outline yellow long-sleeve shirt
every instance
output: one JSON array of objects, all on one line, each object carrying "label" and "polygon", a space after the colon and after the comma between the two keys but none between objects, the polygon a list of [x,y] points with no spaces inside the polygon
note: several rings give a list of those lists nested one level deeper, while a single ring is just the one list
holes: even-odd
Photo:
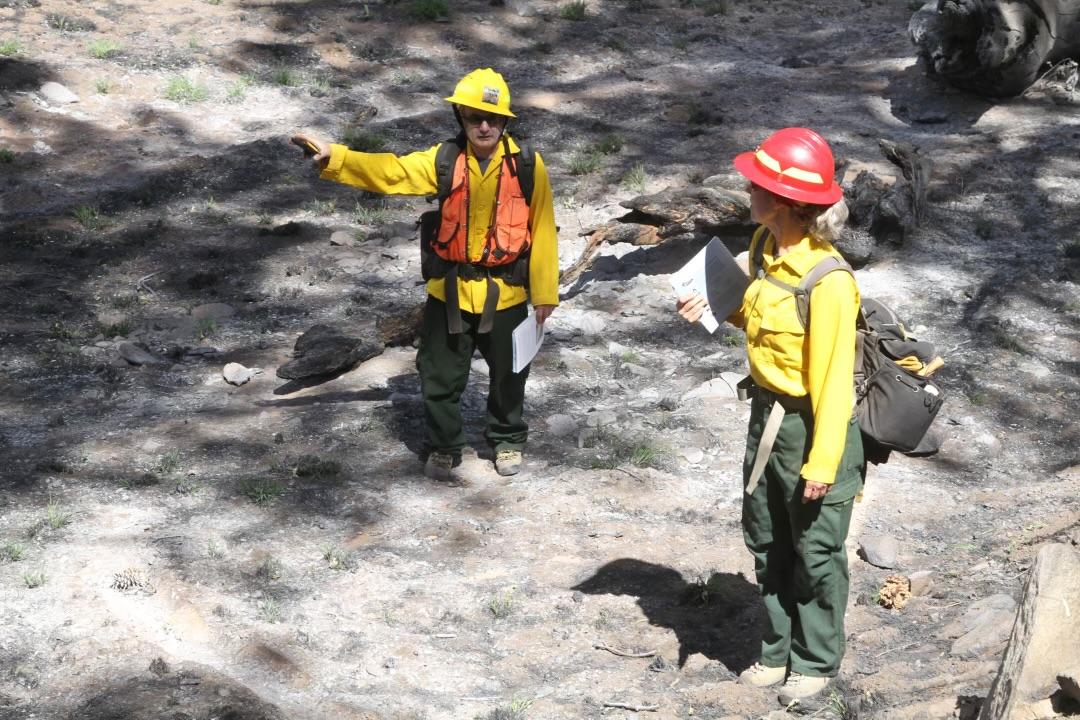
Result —
[{"label": "yellow long-sleeve shirt", "polygon": [[[797,315],[795,295],[763,279],[752,279],[740,308],[729,320],[745,329],[751,375],[757,384],[774,392],[794,397],[809,396],[814,420],[811,450],[800,474],[808,481],[833,484],[842,455],[854,401],[853,379],[855,352],[855,327],[860,298],[855,280],[847,272],[832,272],[825,276],[811,292],[809,330],[803,328]],[[765,272],[792,286],[797,286],[801,278],[826,256],[840,256],[831,244],[806,237],[780,257],[775,256],[775,240],[763,226],[755,233],[750,252],[752,257],[756,243],[764,242],[763,265]]]},{"label": "yellow long-sleeve shirt", "polygon": [[[331,155],[328,164],[321,174],[322,178],[385,194],[412,195],[433,195],[437,193],[436,154],[439,146],[399,156],[389,153],[361,153],[336,144],[331,146]],[[498,277],[499,299],[497,310],[524,303],[530,297],[534,305],[558,305],[558,273],[557,235],[550,182],[542,158],[536,153],[529,223],[532,243],[529,266],[529,288],[507,285]],[[470,147],[466,152],[470,186],[468,251],[471,259],[479,259],[493,212],[499,171],[502,165],[503,146],[500,142],[483,173]],[[466,280],[458,278],[459,305],[463,311],[481,314],[487,294],[487,280]],[[427,291],[435,298],[446,300],[444,279],[428,280]],[[520,150],[513,139],[508,139],[512,153]]]}]

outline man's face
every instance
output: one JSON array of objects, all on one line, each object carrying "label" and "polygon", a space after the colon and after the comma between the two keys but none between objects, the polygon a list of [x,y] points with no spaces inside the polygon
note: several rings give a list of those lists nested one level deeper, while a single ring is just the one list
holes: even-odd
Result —
[{"label": "man's face", "polygon": [[490,113],[466,107],[460,107],[459,113],[467,137],[477,155],[487,158],[496,148],[508,119],[504,116]]}]

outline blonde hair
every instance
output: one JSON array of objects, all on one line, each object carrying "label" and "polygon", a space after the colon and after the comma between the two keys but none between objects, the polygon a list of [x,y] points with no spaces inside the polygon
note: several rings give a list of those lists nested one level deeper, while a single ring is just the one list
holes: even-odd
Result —
[{"label": "blonde hair", "polygon": [[791,206],[793,211],[802,222],[807,234],[819,241],[832,243],[840,237],[849,215],[849,210],[844,198],[832,205],[828,206],[800,203],[788,200],[787,204]]}]

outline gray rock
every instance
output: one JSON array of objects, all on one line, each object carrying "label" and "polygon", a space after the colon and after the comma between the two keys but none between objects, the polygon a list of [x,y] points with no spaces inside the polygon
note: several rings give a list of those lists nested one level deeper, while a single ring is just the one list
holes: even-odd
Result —
[{"label": "gray rock", "polygon": [[681,401],[685,402],[690,400],[710,398],[726,398],[735,399],[738,395],[734,384],[727,378],[721,376],[709,380],[701,384],[687,392],[682,396]]},{"label": "gray rock", "polygon": [[225,365],[222,373],[225,380],[231,385],[240,386],[245,384],[250,381],[252,377],[262,371],[248,368],[238,363],[233,362]]},{"label": "gray rock", "polygon": [[332,233],[329,240],[330,244],[336,246],[350,246],[354,244],[355,238],[353,234],[347,231],[339,230]]},{"label": "gray rock", "polygon": [[54,104],[67,104],[79,102],[79,97],[63,85],[50,81],[43,84],[38,92],[48,102]]},{"label": "gray rock", "polygon": [[33,151],[37,154],[44,155],[49,155],[54,152],[53,148],[43,141],[37,139],[32,146]]},{"label": "gray rock", "polygon": [[950,649],[950,654],[957,656],[974,657],[986,656],[999,650],[1001,645],[1008,639],[1009,631],[1016,608],[1016,603],[1008,594],[997,594],[972,603],[959,619],[951,623],[942,630],[943,636],[956,638]]},{"label": "gray rock", "polygon": [[332,374],[346,369],[382,353],[384,346],[372,332],[370,337],[356,338],[347,336],[335,328],[325,325],[315,325],[298,338],[294,347],[293,359],[277,370],[277,376],[284,379],[298,379]]},{"label": "gray rock", "polygon": [[161,365],[166,363],[165,360],[132,343],[126,342],[118,345],[118,351],[121,357],[129,363],[133,365]]},{"label": "gray rock", "polygon": [[506,5],[516,14],[521,17],[535,17],[538,13],[536,6],[529,0],[507,0]]},{"label": "gray rock", "polygon": [[860,537],[858,554],[871,565],[885,569],[895,568],[897,564],[898,544],[894,537],[886,535]]},{"label": "gray rock", "polygon": [[1076,600],[1080,595],[1080,553],[1065,544],[1047,544],[1040,549],[1030,570],[1019,609],[1000,668],[980,715],[980,720],[996,720],[1010,717],[1014,709],[1044,697],[1041,693],[1046,687],[1058,683],[1058,674],[1080,667],[1080,621],[1077,616]]},{"label": "gray rock", "polygon": [[683,448],[679,453],[689,464],[699,464],[704,458],[704,452],[699,448]]},{"label": "gray rock", "polygon": [[602,334],[606,326],[606,319],[600,313],[590,312],[584,314],[578,319],[577,326],[584,336],[592,336]]},{"label": "gray rock", "polygon": [[203,320],[212,320],[216,322],[233,317],[236,313],[235,309],[230,305],[223,303],[211,303],[198,306],[192,309],[191,315],[196,321]]},{"label": "gray rock", "polygon": [[556,414],[547,418],[546,422],[548,430],[552,435],[559,437],[565,437],[573,435],[577,430],[577,423],[570,415],[564,414]]},{"label": "gray rock", "polygon": [[587,413],[585,420],[587,427],[595,428],[613,425],[617,422],[617,416],[614,411],[604,410],[594,410]]},{"label": "gray rock", "polygon": [[916,571],[909,575],[910,590],[913,597],[929,595],[933,589],[934,585],[935,575],[932,571]]}]

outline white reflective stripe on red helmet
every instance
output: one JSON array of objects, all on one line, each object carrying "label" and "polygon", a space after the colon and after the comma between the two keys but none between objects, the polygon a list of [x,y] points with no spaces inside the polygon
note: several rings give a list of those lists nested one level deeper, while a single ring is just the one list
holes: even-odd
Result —
[{"label": "white reflective stripe on red helmet", "polygon": [[755,157],[758,162],[771,171],[801,181],[819,185],[826,185],[825,181],[819,173],[814,172],[795,167],[783,168],[777,160],[769,155],[763,149],[758,148],[755,153]]}]

